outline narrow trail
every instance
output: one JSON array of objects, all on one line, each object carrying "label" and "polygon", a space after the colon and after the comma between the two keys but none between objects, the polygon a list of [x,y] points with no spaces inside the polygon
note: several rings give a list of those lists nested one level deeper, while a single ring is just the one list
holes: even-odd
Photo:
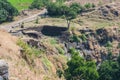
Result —
[{"label": "narrow trail", "polygon": [[11,30],[12,30],[13,27],[17,27],[18,26],[22,23],[25,22],[29,22],[34,20],[39,16],[40,16],[44,15],[47,11],[48,10],[44,9],[38,13],[33,15],[26,18],[20,19],[22,20],[12,22],[7,24],[1,25],[0,24],[0,29],[3,29],[9,32]]}]

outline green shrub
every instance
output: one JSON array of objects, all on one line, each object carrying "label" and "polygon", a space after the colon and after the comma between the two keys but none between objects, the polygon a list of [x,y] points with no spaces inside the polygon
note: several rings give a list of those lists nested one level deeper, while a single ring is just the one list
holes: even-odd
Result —
[{"label": "green shrub", "polygon": [[71,49],[71,61],[70,59],[67,63],[68,67],[65,71],[64,75],[66,79],[67,80],[97,80],[99,77],[99,75],[97,71],[97,67],[94,61],[88,61],[81,57],[80,58],[79,52],[74,49]]},{"label": "green shrub", "polygon": [[65,52],[61,47],[57,47],[58,52],[61,54],[65,54]]},{"label": "green shrub", "polygon": [[57,40],[53,38],[50,40],[50,44],[54,45],[57,44]]},{"label": "green shrub", "polygon": [[82,40],[83,41],[85,42],[87,39],[86,35],[84,34],[83,33],[80,37]]},{"label": "green shrub", "polygon": [[78,13],[80,13],[84,10],[83,6],[78,3],[72,3],[70,6],[71,9]]},{"label": "green shrub", "polygon": [[61,78],[63,74],[63,71],[61,69],[57,69],[56,74],[57,74],[59,78]]},{"label": "green shrub", "polygon": [[49,0],[34,0],[29,8],[32,9],[36,8],[39,9],[40,9],[50,4],[51,1]]},{"label": "green shrub", "polygon": [[80,38],[76,35],[74,35],[70,37],[70,41],[71,40],[74,42],[79,42],[80,40]]},{"label": "green shrub", "polygon": [[18,15],[18,10],[14,7],[6,0],[0,0],[0,23],[4,22],[5,21],[12,21],[14,16]]},{"label": "green shrub", "polygon": [[[100,76],[98,80],[120,80],[120,76],[119,78],[120,72],[120,68],[119,61],[115,60],[109,59],[111,60],[107,60],[103,61],[99,67],[98,72]],[[117,59],[119,60],[119,58]]]},{"label": "green shrub", "polygon": [[92,3],[91,5],[91,3],[87,3],[83,6],[87,9],[94,8],[96,6]]},{"label": "green shrub", "polygon": [[109,40],[105,45],[105,47],[112,47],[112,44]]}]

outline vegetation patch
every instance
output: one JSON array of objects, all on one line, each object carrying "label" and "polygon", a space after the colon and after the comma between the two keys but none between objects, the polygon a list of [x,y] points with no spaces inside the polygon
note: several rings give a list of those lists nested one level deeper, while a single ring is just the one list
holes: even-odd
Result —
[{"label": "vegetation patch", "polygon": [[109,40],[105,45],[105,47],[112,47],[113,46],[111,42]]},{"label": "vegetation patch", "polygon": [[76,79],[81,80],[83,79],[88,80],[97,80],[99,77],[99,75],[96,69],[96,66],[94,61],[88,61],[84,60],[81,56],[80,58],[79,52],[74,49],[71,49],[71,60],[67,62],[68,67],[65,71],[64,75],[65,75],[66,80],[78,80]]},{"label": "vegetation patch", "polygon": [[50,39],[50,44],[53,45],[57,44],[57,40],[53,38]]},{"label": "vegetation patch", "polygon": [[85,41],[83,42],[87,41],[87,38],[85,34],[83,34],[79,37],[83,40],[81,41]]},{"label": "vegetation patch", "polygon": [[34,0],[29,8],[31,9],[35,8],[40,9],[50,4],[51,2],[51,0]]},{"label": "vegetation patch", "polygon": [[12,21],[14,16],[18,15],[18,13],[17,9],[10,4],[7,0],[0,0],[0,23],[7,21]]},{"label": "vegetation patch", "polygon": [[65,54],[65,50],[64,52],[63,48],[59,47],[56,47],[59,53],[61,54]]},{"label": "vegetation patch", "polygon": [[34,56],[32,55],[39,56],[42,52],[42,51],[34,47],[32,47],[23,41],[22,40],[18,40],[17,44],[22,48],[24,53],[29,56]]},{"label": "vegetation patch", "polygon": [[8,0],[10,3],[20,11],[26,9],[28,9],[31,4],[33,1],[34,0]]},{"label": "vegetation patch", "polygon": [[75,42],[79,42],[80,40],[79,36],[75,35],[72,35],[70,38],[71,41]]},{"label": "vegetation patch", "polygon": [[46,70],[51,71],[52,65],[52,64],[46,56],[43,56],[42,61],[44,65],[45,70],[48,71]]}]

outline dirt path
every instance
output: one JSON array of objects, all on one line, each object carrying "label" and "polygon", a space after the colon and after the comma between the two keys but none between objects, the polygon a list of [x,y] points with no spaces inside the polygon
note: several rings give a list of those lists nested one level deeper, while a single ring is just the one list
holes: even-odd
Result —
[{"label": "dirt path", "polygon": [[22,20],[12,22],[7,24],[1,25],[0,26],[1,29],[4,29],[8,31],[9,33],[10,29],[11,31],[13,27],[17,27],[18,26],[22,23],[25,22],[29,22],[34,20],[39,16],[41,16],[47,12],[46,8],[45,10],[44,8],[42,11],[38,13],[33,15],[26,18],[20,19]]}]

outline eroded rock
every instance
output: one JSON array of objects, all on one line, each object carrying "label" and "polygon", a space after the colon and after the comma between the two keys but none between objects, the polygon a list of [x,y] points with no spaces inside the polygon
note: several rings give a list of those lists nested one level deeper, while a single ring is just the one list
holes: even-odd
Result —
[{"label": "eroded rock", "polygon": [[2,60],[0,60],[0,80],[9,80],[8,77],[8,63],[7,65],[6,61]]}]

